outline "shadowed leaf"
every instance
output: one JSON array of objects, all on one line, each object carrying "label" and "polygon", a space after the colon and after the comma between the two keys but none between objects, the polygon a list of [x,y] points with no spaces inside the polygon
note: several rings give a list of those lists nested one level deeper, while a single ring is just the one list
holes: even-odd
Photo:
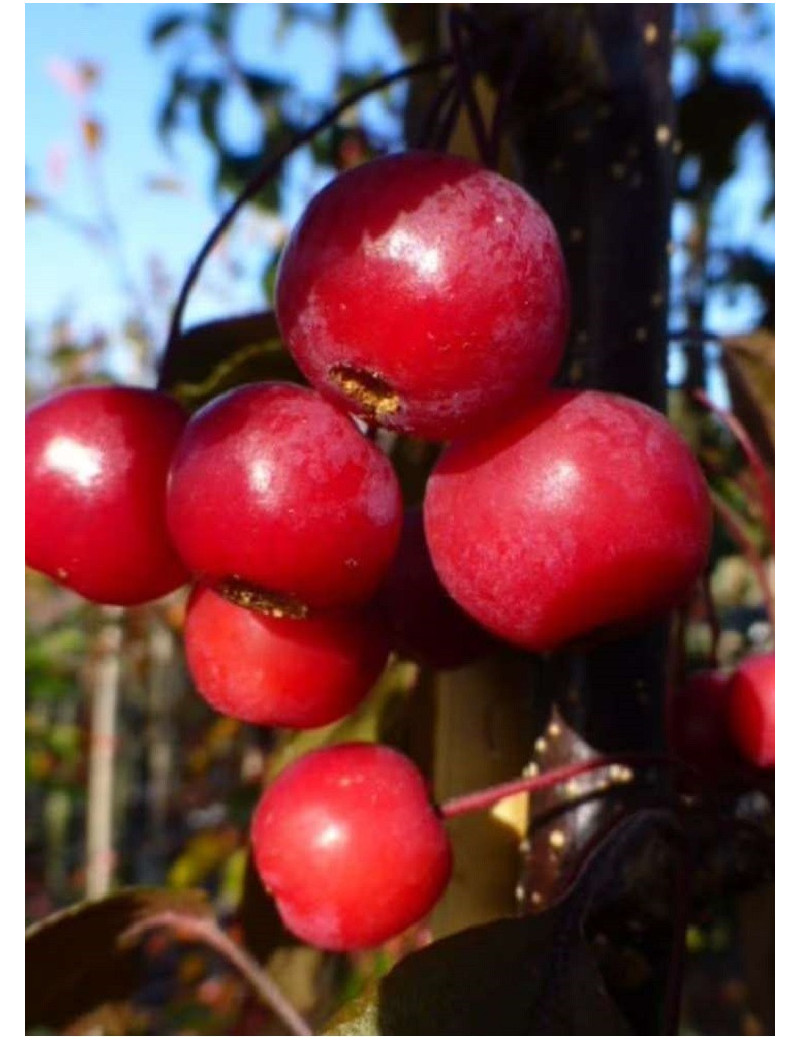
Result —
[{"label": "shadowed leaf", "polygon": [[188,409],[193,410],[224,391],[245,383],[264,380],[279,380],[303,383],[303,378],[290,355],[283,349],[274,313],[265,311],[201,325],[187,331],[167,353],[162,362],[159,386],[175,395]]},{"label": "shadowed leaf", "polygon": [[150,44],[157,45],[163,42],[172,36],[186,24],[190,20],[184,15],[173,14],[164,16],[154,23],[150,31]]},{"label": "shadowed leaf", "polygon": [[775,439],[775,335],[765,329],[745,336],[726,339],[722,360],[729,387],[734,413],[749,433],[767,464],[774,464]]},{"label": "shadowed leaf", "polygon": [[102,1004],[129,997],[136,984],[139,953],[124,941],[124,934],[133,926],[168,910],[197,918],[211,916],[212,912],[204,892],[190,891],[177,893],[158,889],[131,889],[121,891],[105,899],[79,904],[33,925],[26,931],[26,1022],[29,1027],[38,1026],[58,1028]]}]

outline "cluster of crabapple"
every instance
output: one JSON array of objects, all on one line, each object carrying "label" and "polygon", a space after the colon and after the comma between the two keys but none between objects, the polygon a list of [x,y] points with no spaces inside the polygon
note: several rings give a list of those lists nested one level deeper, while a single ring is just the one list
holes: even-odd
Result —
[{"label": "cluster of crabapple", "polygon": [[[545,211],[517,185],[462,158],[413,151],[368,162],[341,175],[312,200],[283,252],[276,285],[276,314],[282,337],[311,387],[265,382],[221,394],[188,420],[174,401],[155,391],[104,387],[68,391],[32,409],[27,422],[27,561],[31,565],[97,602],[131,604],[158,597],[188,581],[194,582],[185,624],[185,654],[199,692],[219,711],[250,723],[297,728],[321,726],[351,713],[373,686],[392,647],[442,668],[460,664],[498,638],[531,652],[551,652],[595,634],[625,629],[669,610],[687,595],[706,562],[712,517],[705,482],[693,455],[664,417],[637,402],[603,392],[552,389],[569,327],[569,288],[557,234]],[[252,823],[252,844],[258,869],[288,928],[311,944],[341,951],[378,945],[423,918],[442,894],[452,869],[449,840],[416,766],[398,752],[376,745],[348,744],[316,751],[295,761],[265,790]],[[406,510],[390,459],[363,431],[364,426],[446,443],[429,479],[422,510]]]}]

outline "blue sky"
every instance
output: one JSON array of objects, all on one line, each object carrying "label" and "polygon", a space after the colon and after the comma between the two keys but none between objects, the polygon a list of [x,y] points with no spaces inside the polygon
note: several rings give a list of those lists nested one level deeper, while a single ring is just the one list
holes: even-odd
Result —
[{"label": "blue sky", "polygon": [[[79,220],[97,219],[97,194],[80,155],[77,103],[59,84],[54,65],[88,60],[101,68],[99,84],[91,93],[90,111],[105,127],[100,164],[109,208],[118,225],[127,267],[134,281],[146,287],[148,265],[157,257],[176,287],[218,215],[210,196],[212,157],[195,132],[176,133],[168,153],[156,135],[156,117],[182,42],[154,49],[147,39],[153,21],[174,10],[192,10],[201,4],[27,4],[26,9],[26,162],[28,190],[55,198],[59,211]],[[36,213],[26,221],[26,320],[34,331],[60,314],[69,315],[77,329],[112,328],[130,308],[115,262],[63,220]],[[332,53],[324,31],[306,22],[294,25],[275,48],[276,4],[252,4],[240,10],[236,38],[237,52],[246,60],[301,79],[305,93],[321,100],[329,97],[335,80],[337,55]],[[187,315],[189,323],[260,306],[262,299],[258,282],[265,252],[257,247],[258,226],[249,228],[243,263],[252,263],[251,277],[211,279],[193,296]],[[354,28],[344,43],[349,64],[370,69],[377,62],[400,62],[393,40],[374,5],[357,5]],[[225,120],[234,142],[244,148],[252,142],[255,129],[244,105],[237,111],[235,101]],[[179,180],[186,190],[180,194],[158,193],[147,188],[152,177]],[[289,216],[298,214],[307,196],[299,181],[295,199],[289,198]]]},{"label": "blue sky", "polygon": [[[148,266],[157,258],[173,291],[217,217],[210,195],[211,156],[196,132],[177,133],[169,154],[156,137],[155,122],[172,65],[183,42],[154,50],[147,40],[154,20],[176,9],[191,10],[203,4],[26,4],[26,161],[29,189],[56,196],[59,209],[80,220],[96,219],[97,200],[78,148],[76,103],[53,76],[53,62],[93,61],[102,69],[99,84],[91,95],[91,112],[104,126],[101,169],[109,208],[118,222],[125,261],[132,280],[146,291]],[[130,307],[117,267],[108,257],[63,223],[37,213],[26,220],[26,318],[34,331],[64,313],[82,330],[116,327]],[[275,44],[279,4],[244,4],[237,23],[236,48],[242,57],[281,74],[301,75],[304,91],[322,100],[330,95],[337,59],[323,31],[309,23],[296,25]],[[187,316],[190,323],[260,305],[259,279],[266,247],[258,241],[270,228],[239,222],[236,252],[242,275],[235,280],[209,265],[209,276],[193,296]],[[774,225],[755,221],[765,173],[765,152],[756,139],[743,142],[741,174],[724,189],[717,207],[717,219],[740,243],[755,241],[767,255],[774,249]],[[735,4],[707,5],[732,28],[719,59],[725,72],[756,72],[768,90],[774,92],[774,40],[771,33],[754,38]],[[375,4],[354,5],[356,25],[343,44],[349,63],[367,69],[379,61],[390,67],[402,62]],[[739,332],[753,323],[753,303],[742,293],[737,301],[711,300],[708,325],[720,332]],[[253,140],[254,127],[244,105],[238,111],[234,101],[226,121],[235,142],[245,148]],[[181,194],[154,193],[146,184],[153,177],[177,179],[185,188]],[[304,202],[308,184],[299,176],[287,216],[294,217]],[[675,79],[678,87],[692,75],[691,62],[683,58],[676,64]],[[759,5],[767,30],[774,24],[774,5]],[[675,232],[681,233],[681,214],[676,213]],[[57,189],[52,172],[63,171]]]}]

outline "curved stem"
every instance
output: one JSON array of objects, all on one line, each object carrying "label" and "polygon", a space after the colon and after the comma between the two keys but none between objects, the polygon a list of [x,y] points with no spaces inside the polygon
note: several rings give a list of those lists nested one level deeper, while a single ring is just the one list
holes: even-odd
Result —
[{"label": "curved stem", "polygon": [[718,406],[701,390],[695,390],[692,395],[695,400],[715,415],[726,427],[743,450],[758,486],[764,518],[768,523],[773,546],[775,539],[775,519],[774,492],[767,468],[749,434],[737,417],[730,412]]},{"label": "curved stem", "polygon": [[441,120],[437,134],[432,143],[433,150],[446,152],[448,148],[462,105],[462,99],[456,83]]},{"label": "curved stem", "polygon": [[760,587],[769,621],[774,631],[775,621],[775,612],[773,596],[762,558],[746,528],[733,509],[715,492],[710,491],[712,503],[720,520],[730,536],[739,547],[753,569]]},{"label": "curved stem", "polygon": [[[525,776],[482,790],[454,797],[444,802],[439,808],[441,816],[446,819],[489,808],[505,798],[518,793],[533,793],[551,789],[579,776],[602,769],[614,767],[659,766],[681,767],[679,763],[668,756],[645,753],[631,753],[605,757],[598,757],[561,767],[536,776]],[[627,781],[631,777],[627,771],[619,777],[619,781]]]},{"label": "curved stem", "polygon": [[436,70],[454,60],[448,52],[433,58],[401,68],[378,79],[349,95],[281,149],[254,175],[222,216],[204,243],[189,269],[178,296],[173,314],[164,358],[161,367],[162,372],[166,362],[179,340],[183,313],[190,293],[205,261],[221,236],[227,229],[243,206],[261,191],[268,182],[278,174],[285,160],[299,148],[311,141],[317,134],[336,121],[341,114],[368,96],[410,76]]},{"label": "curved stem", "polygon": [[449,26],[459,93],[466,108],[477,150],[482,162],[489,168],[493,163],[489,138],[473,85],[473,70],[467,49],[464,47],[462,33],[463,26],[461,14],[457,8],[452,8],[449,14]]},{"label": "curved stem", "polygon": [[430,148],[437,137],[437,128],[442,120],[442,113],[447,107],[450,100],[457,91],[457,82],[455,74],[452,74],[440,85],[429,106],[416,141],[415,146],[420,149]]},{"label": "curved stem", "polygon": [[149,931],[159,928],[167,928],[176,933],[176,937],[183,940],[200,942],[214,950],[228,961],[249,983],[264,1004],[268,1007],[281,1019],[294,1035],[313,1035],[313,1031],[305,1020],[287,1000],[263,967],[221,929],[214,919],[195,917],[173,911],[165,911],[149,917],[136,924],[125,933],[125,940],[137,938]]},{"label": "curved stem", "polygon": [[489,131],[489,144],[490,164],[494,170],[499,166],[501,146],[507,120],[510,101],[529,53],[536,25],[532,21],[527,26],[515,49],[510,67],[503,79],[498,94]]}]

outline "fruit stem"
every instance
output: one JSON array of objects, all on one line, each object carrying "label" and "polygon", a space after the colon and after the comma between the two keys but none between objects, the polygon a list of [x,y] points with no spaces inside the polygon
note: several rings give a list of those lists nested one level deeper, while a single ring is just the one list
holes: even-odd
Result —
[{"label": "fruit stem", "polygon": [[695,390],[692,395],[696,401],[713,413],[724,424],[743,450],[758,486],[763,514],[769,526],[772,544],[775,542],[775,519],[774,492],[769,474],[766,466],[749,434],[737,417],[729,411],[718,406],[701,390]]},{"label": "fruit stem", "polygon": [[631,779],[630,769],[625,767],[648,766],[680,766],[676,761],[668,756],[646,753],[624,753],[619,755],[593,758],[548,771],[534,776],[526,776],[481,790],[454,797],[444,802],[439,808],[441,816],[446,819],[490,808],[505,798],[520,793],[533,793],[550,789],[582,775],[602,769],[620,769],[619,775],[611,778],[625,783]]},{"label": "fruit stem", "polygon": [[423,122],[416,140],[416,147],[420,149],[431,149],[437,139],[437,128],[441,123],[443,118],[442,114],[447,107],[448,103],[457,93],[457,78],[454,73],[449,75],[439,87],[434,95],[425,114]]},{"label": "fruit stem", "polygon": [[504,77],[499,89],[489,131],[489,151],[491,168],[496,170],[499,165],[503,135],[506,129],[511,98],[518,82],[525,63],[529,58],[535,30],[535,23],[530,22],[518,42],[513,54],[510,67]]},{"label": "fruit stem", "polygon": [[125,933],[125,940],[137,939],[146,932],[160,928],[170,929],[179,940],[200,942],[214,950],[229,962],[247,980],[262,1002],[280,1018],[294,1035],[313,1035],[313,1031],[305,1020],[283,995],[267,971],[238,944],[225,933],[214,919],[196,917],[174,911],[164,911],[140,921]]},{"label": "fruit stem", "polygon": [[768,618],[773,631],[775,626],[775,610],[773,596],[764,564],[757,548],[742,522],[731,507],[717,493],[710,491],[712,503],[725,529],[744,554],[751,566],[759,584]]},{"label": "fruit stem", "polygon": [[326,112],[314,123],[296,136],[265,163],[246,184],[238,196],[223,214],[209,235],[189,268],[175,305],[161,368],[162,373],[166,367],[166,360],[174,351],[180,338],[183,313],[190,293],[205,261],[221,236],[227,229],[243,206],[256,195],[274,177],[278,174],[285,160],[299,148],[311,141],[319,133],[337,120],[341,114],[365,98],[405,78],[438,69],[452,62],[454,57],[447,51],[430,59],[406,66],[382,77],[353,92]]},{"label": "fruit stem", "polygon": [[459,93],[467,112],[477,150],[483,164],[491,169],[493,158],[488,134],[475,92],[472,80],[474,73],[468,52],[463,43],[463,21],[458,9],[454,6],[449,13],[448,20]]}]

